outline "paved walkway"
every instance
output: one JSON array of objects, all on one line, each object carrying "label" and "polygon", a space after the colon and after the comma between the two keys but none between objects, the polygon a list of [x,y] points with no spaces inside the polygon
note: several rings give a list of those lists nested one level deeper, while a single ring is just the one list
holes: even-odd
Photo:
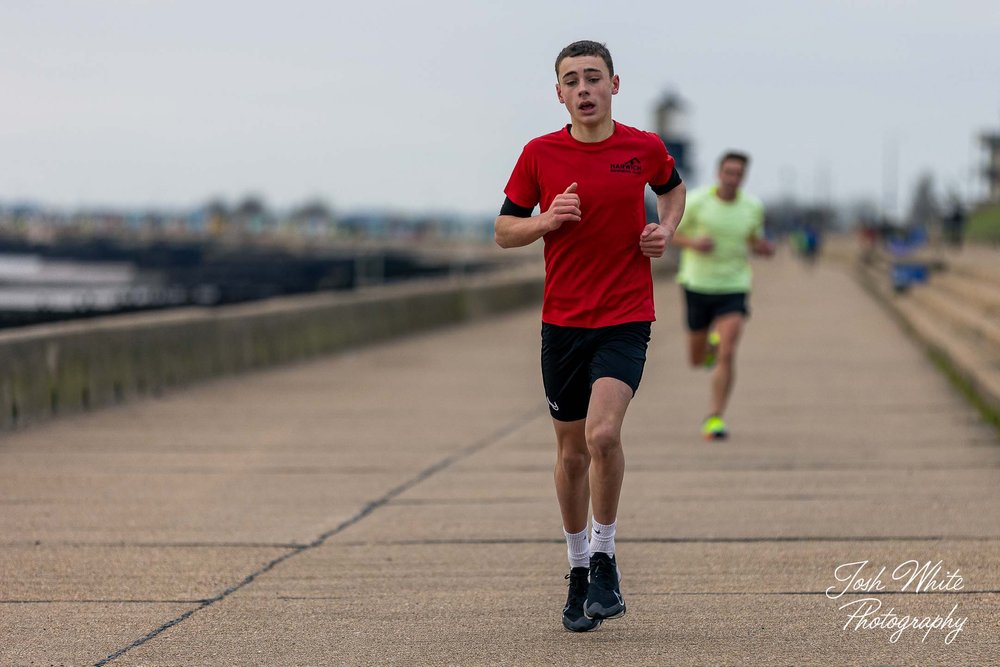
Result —
[{"label": "paved walkway", "polygon": [[[276,371],[249,375],[0,437],[0,665],[874,665],[996,664],[1000,649],[1000,453],[997,439],[922,355],[842,271],[822,265],[811,271],[783,258],[758,266],[752,318],[744,342],[727,443],[703,443],[697,432],[707,401],[708,375],[684,367],[678,291],[669,283],[658,286],[659,314],[646,376],[626,422],[627,475],[620,516],[619,553],[629,614],[588,635],[569,634],[560,625],[565,554],[551,479],[553,437],[540,389],[536,309]],[[843,628],[863,597],[875,598],[899,617],[967,619],[948,645],[949,629],[906,629],[894,644],[888,630]],[[894,569],[909,560],[942,562],[937,584],[962,590],[920,592],[891,578]],[[882,590],[828,598],[838,565],[868,560],[862,577],[881,575]]]}]

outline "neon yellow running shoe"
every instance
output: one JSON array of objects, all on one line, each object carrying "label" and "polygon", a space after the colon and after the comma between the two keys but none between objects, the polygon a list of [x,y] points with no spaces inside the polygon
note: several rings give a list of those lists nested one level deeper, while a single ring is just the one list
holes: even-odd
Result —
[{"label": "neon yellow running shoe", "polygon": [[703,362],[703,366],[708,369],[713,368],[717,360],[718,349],[721,339],[717,331],[711,331],[707,338],[707,351]]},{"label": "neon yellow running shoe", "polygon": [[718,440],[725,439],[728,435],[726,424],[722,418],[715,415],[706,418],[702,426],[702,435],[707,440]]}]

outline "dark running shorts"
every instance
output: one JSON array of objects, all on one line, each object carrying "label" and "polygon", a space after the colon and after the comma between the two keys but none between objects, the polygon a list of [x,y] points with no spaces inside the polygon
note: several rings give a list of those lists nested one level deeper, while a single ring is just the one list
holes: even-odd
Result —
[{"label": "dark running shorts", "polygon": [[687,324],[689,331],[701,331],[709,328],[713,320],[722,315],[735,312],[742,313],[745,317],[749,316],[747,301],[747,293],[734,293],[712,294],[694,292],[684,288],[686,302]]},{"label": "dark running shorts", "polygon": [[558,421],[575,421],[586,418],[593,383],[599,378],[608,377],[618,379],[630,386],[634,395],[641,381],[651,329],[651,322],[632,322],[608,327],[592,328],[565,327],[543,323],[541,335],[541,359],[543,382],[551,416]]}]

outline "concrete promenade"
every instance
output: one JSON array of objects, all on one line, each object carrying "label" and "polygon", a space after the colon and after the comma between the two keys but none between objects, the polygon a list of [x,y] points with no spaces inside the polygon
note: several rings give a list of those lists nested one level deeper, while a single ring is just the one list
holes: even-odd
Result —
[{"label": "concrete promenade", "polygon": [[[697,431],[706,410],[709,375],[686,367],[678,288],[666,282],[657,285],[658,313],[645,378],[625,423],[627,470],[619,523],[618,551],[628,615],[584,636],[564,632],[558,617],[565,597],[565,549],[552,483],[553,435],[540,386],[537,308],[297,365],[233,378],[0,436],[0,665],[768,665],[988,665],[1000,663],[1000,441],[927,359],[842,268],[822,263],[811,271],[784,255],[756,266],[756,286],[729,420],[733,435],[726,443],[705,443]],[[949,628],[892,630],[845,625],[864,597],[879,601],[883,620],[948,619]],[[861,562],[867,590],[831,599],[838,565]],[[900,576],[912,561],[942,565],[925,579],[922,593]]]}]

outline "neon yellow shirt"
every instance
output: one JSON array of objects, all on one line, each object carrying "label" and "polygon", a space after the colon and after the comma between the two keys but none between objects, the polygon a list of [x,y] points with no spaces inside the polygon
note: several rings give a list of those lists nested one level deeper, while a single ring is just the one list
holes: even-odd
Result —
[{"label": "neon yellow shirt", "polygon": [[759,200],[741,191],[737,192],[736,198],[729,203],[716,196],[717,185],[692,191],[688,197],[684,214],[678,228],[679,232],[691,239],[708,235],[714,242],[714,248],[706,254],[685,247],[681,254],[681,266],[676,280],[691,291],[713,294],[749,292],[751,284],[748,238],[762,235],[763,221],[763,205]]}]

